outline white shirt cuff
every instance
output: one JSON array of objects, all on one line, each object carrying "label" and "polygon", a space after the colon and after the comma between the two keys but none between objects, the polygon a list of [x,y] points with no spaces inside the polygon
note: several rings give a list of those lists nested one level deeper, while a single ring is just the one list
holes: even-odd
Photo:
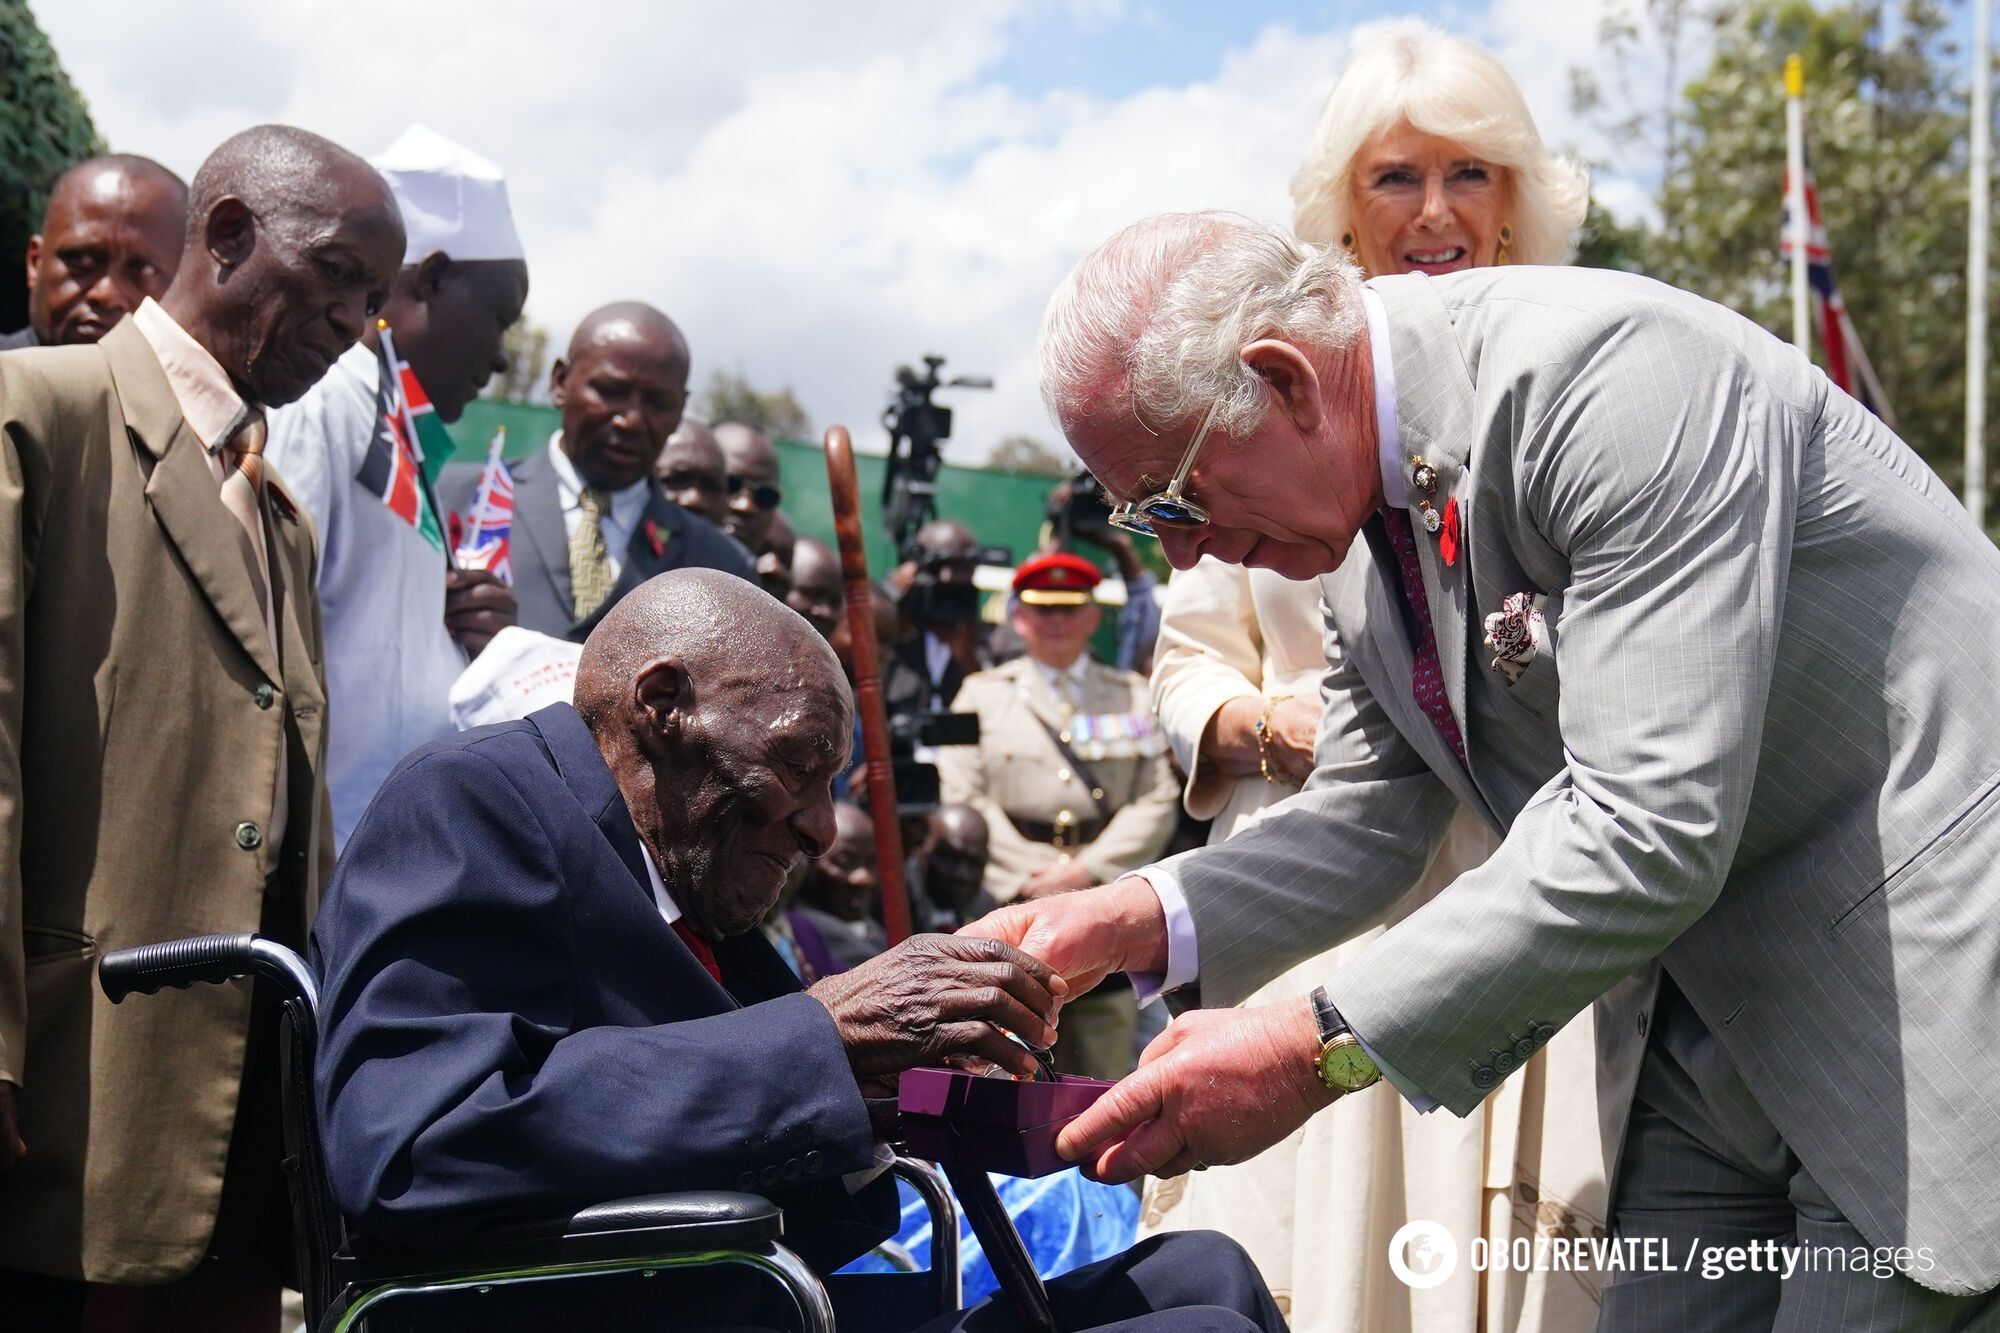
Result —
[{"label": "white shirt cuff", "polygon": [[1165,974],[1129,973],[1135,995],[1141,1004],[1150,1003],[1164,993],[1193,983],[1199,974],[1198,953],[1194,924],[1177,876],[1162,865],[1154,865],[1133,874],[1149,883],[1159,901],[1165,918],[1168,946],[1168,964]]}]

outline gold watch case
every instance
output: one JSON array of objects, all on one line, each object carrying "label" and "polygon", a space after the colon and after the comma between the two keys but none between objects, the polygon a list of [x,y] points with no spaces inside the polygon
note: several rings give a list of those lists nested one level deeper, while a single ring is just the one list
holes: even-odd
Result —
[{"label": "gold watch case", "polygon": [[1344,1093],[1352,1093],[1371,1085],[1382,1077],[1379,1068],[1352,1032],[1340,1032],[1326,1042],[1314,1062],[1315,1073],[1326,1087]]}]

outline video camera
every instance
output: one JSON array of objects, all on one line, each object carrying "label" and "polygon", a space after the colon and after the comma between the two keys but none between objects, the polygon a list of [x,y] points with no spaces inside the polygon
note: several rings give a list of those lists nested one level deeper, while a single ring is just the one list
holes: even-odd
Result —
[{"label": "video camera", "polygon": [[1052,494],[1044,516],[1054,527],[1059,545],[1067,547],[1073,537],[1094,538],[1109,531],[1110,506],[1100,482],[1089,470],[1081,470],[1070,480],[1066,496],[1059,490]]},{"label": "video camera", "polygon": [[943,381],[938,373],[946,358],[936,355],[925,355],[923,375],[906,364],[895,370],[896,387],[881,419],[891,438],[882,499],[883,512],[895,547],[902,551],[919,528],[936,516],[936,475],[941,462],[940,444],[952,434],[952,409],[934,402],[933,393],[942,387],[992,389],[991,376],[959,376]]},{"label": "video camera", "polygon": [[934,765],[918,759],[918,750],[961,745],[977,745],[981,739],[978,714],[943,711],[902,713],[889,716],[893,773],[899,815],[927,814],[941,803],[939,775]]}]

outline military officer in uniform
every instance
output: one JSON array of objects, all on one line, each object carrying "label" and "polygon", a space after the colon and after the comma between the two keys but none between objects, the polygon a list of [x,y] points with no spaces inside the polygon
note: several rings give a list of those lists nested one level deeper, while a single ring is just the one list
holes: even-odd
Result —
[{"label": "military officer in uniform", "polygon": [[[1152,720],[1146,678],[1093,661],[1086,650],[1101,618],[1092,594],[1102,575],[1087,559],[1057,551],[1021,564],[1012,583],[1011,623],[1026,647],[1026,656],[966,677],[952,707],[979,715],[979,746],[944,747],[936,753],[944,802],[967,802],[985,816],[989,829],[989,859],[984,888],[999,903],[1103,884],[1157,855],[1166,845],[1176,824],[1178,792],[1163,738]],[[1107,992],[1102,988],[1064,1010],[1056,1059],[1062,1071],[1116,1078],[1132,1068],[1136,1009],[1129,988]]]}]

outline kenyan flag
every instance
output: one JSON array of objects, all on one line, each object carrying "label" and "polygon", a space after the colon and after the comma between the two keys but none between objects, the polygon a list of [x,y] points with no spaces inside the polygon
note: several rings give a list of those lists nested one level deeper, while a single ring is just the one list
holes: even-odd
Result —
[{"label": "kenyan flag", "polygon": [[[445,432],[407,364],[395,360],[387,328],[381,330],[376,431],[356,479],[441,553],[445,550],[445,538],[430,494],[428,461],[431,439],[425,428],[444,438]],[[435,451],[439,466],[450,453],[450,441],[446,437]]]}]

